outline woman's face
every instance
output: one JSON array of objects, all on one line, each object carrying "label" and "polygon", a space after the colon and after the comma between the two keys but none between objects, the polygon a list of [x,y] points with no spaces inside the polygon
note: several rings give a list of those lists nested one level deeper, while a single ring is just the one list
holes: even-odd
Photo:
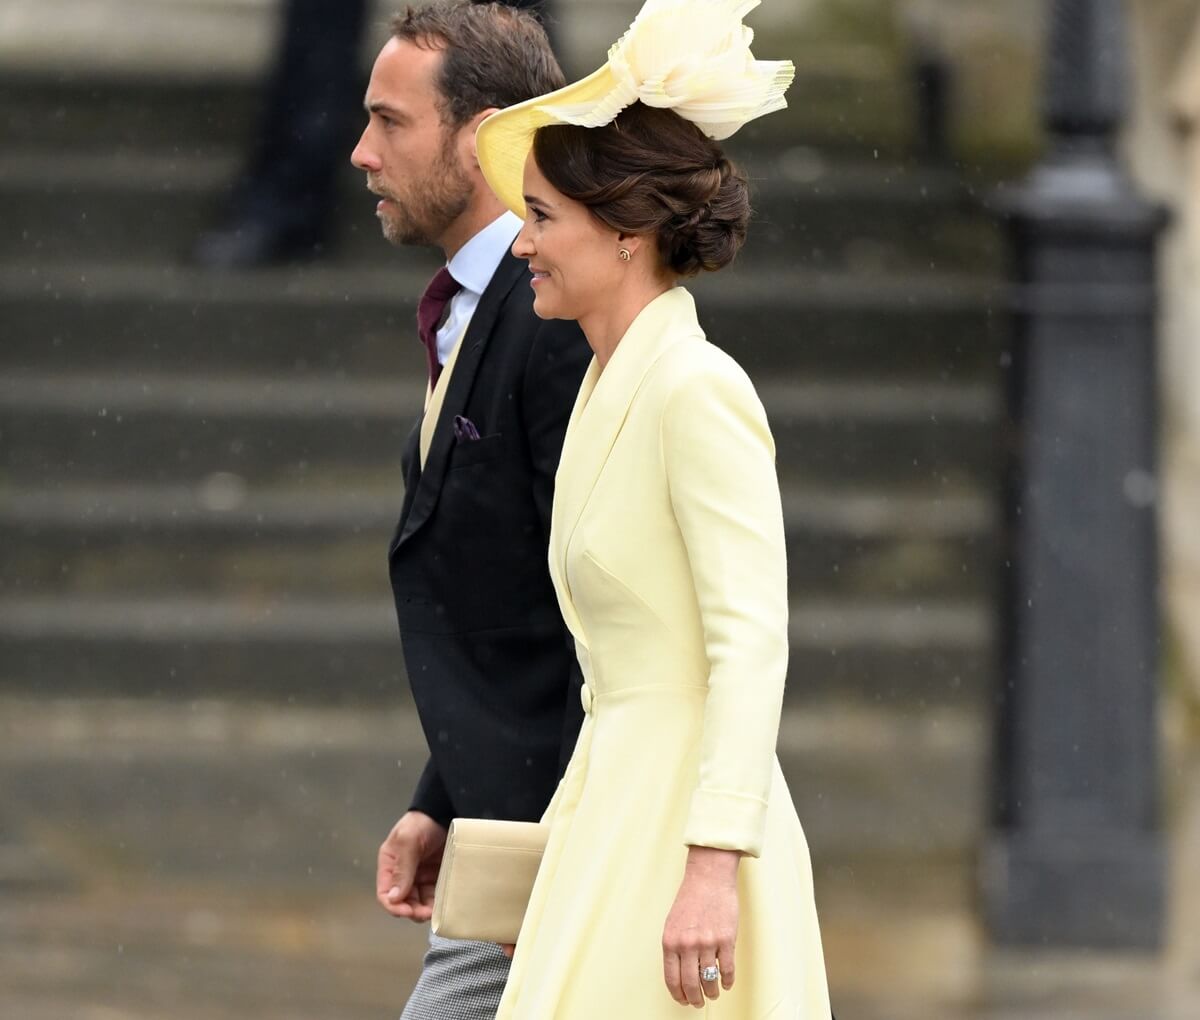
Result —
[{"label": "woman's face", "polygon": [[619,235],[591,214],[585,205],[561,194],[544,178],[531,153],[525,164],[523,192],[527,210],[524,224],[512,247],[515,256],[528,260],[535,297],[533,309],[540,318],[580,320],[612,298],[622,279]]}]

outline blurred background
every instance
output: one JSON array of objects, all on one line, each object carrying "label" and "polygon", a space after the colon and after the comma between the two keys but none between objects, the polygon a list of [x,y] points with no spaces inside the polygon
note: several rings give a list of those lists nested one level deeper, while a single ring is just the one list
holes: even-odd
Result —
[{"label": "blurred background", "polygon": [[[787,112],[754,123],[730,144],[753,178],[757,221],[736,268],[695,285],[708,331],[752,372],[776,433],[789,543],[792,663],[779,751],[813,850],[835,1009],[841,1019],[1200,1017],[1200,83],[1200,0],[770,0],[749,16],[762,58],[792,57],[799,69]],[[415,302],[437,259],[387,245],[348,153],[362,125],[361,92],[393,4],[263,0],[7,0],[0,8],[0,1011],[5,1020],[397,1017],[419,966],[425,930],[386,917],[373,900],[375,849],[404,807],[426,755],[405,682],[386,573],[386,546],[401,503],[400,446],[423,395],[424,355],[415,338]],[[635,0],[555,0],[545,14],[570,78],[594,69],[639,7]]]}]

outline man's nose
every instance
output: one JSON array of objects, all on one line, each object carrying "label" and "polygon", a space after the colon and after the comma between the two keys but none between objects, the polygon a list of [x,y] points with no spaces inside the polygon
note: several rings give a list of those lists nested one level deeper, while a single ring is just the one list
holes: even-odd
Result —
[{"label": "man's nose", "polygon": [[367,131],[364,131],[351,154],[351,162],[358,170],[377,171],[382,167],[379,160],[366,144]]}]

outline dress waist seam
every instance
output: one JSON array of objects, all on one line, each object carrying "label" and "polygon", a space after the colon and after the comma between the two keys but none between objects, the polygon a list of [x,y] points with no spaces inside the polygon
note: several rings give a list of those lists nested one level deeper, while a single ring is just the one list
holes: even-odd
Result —
[{"label": "dress waist seam", "polygon": [[659,694],[663,692],[674,692],[680,695],[689,695],[708,694],[709,685],[689,685],[673,683],[653,684],[641,684],[598,692],[586,681],[581,688],[581,698],[585,712],[591,715],[597,702],[614,700],[636,694]]}]

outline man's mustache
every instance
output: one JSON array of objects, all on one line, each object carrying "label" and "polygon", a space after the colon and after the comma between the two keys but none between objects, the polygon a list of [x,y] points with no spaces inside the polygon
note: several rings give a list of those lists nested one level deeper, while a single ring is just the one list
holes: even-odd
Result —
[{"label": "man's mustache", "polygon": [[394,196],[390,192],[383,188],[372,179],[368,177],[366,186],[368,191],[379,197],[394,200]]}]

